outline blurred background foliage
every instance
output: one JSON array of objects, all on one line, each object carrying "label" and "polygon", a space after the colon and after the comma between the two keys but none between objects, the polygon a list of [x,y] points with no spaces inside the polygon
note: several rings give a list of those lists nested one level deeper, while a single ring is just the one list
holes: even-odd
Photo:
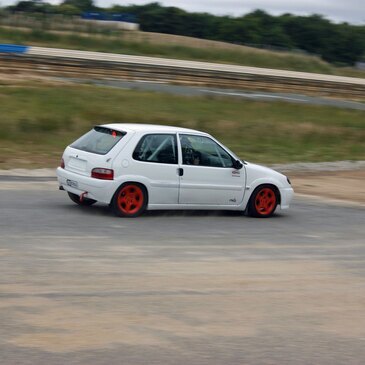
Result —
[{"label": "blurred background foliage", "polygon": [[100,11],[106,13],[127,13],[135,15],[142,31],[155,32],[195,37],[204,39],[215,40],[277,50],[294,50],[305,53],[320,55],[322,59],[337,65],[352,65],[363,59],[365,51],[365,26],[345,23],[334,23],[320,15],[300,16],[285,14],[278,16],[272,16],[261,9],[239,17],[219,16],[206,13],[191,13],[175,7],[165,7],[156,2],[145,5],[130,5],[126,6],[114,5],[108,8],[98,8],[92,0],[65,0],[58,5],[38,1],[20,1],[14,5],[2,9],[1,17],[5,17],[7,13],[24,13],[37,15],[46,14],[62,14],[68,16],[77,16],[86,11]]}]

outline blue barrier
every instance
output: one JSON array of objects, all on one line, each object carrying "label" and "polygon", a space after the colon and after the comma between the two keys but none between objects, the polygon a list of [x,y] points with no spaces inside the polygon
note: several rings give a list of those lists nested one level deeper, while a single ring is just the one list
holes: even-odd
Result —
[{"label": "blue barrier", "polygon": [[81,19],[92,20],[114,21],[122,22],[135,23],[137,23],[137,19],[135,15],[134,14],[126,13],[110,13],[112,14],[101,12],[85,12],[81,14]]},{"label": "blue barrier", "polygon": [[29,47],[27,46],[18,45],[6,44],[0,44],[0,53],[14,53],[19,54],[26,53]]}]

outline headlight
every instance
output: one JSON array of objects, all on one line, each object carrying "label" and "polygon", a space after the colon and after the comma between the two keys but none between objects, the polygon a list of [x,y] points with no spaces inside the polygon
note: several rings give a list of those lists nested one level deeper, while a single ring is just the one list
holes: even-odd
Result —
[{"label": "headlight", "polygon": [[287,181],[291,186],[291,182],[289,178],[287,176],[286,179],[287,177]]}]

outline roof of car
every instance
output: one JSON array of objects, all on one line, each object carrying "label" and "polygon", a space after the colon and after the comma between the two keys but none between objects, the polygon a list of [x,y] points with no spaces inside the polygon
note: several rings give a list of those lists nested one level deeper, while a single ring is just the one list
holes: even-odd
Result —
[{"label": "roof of car", "polygon": [[190,133],[195,133],[206,134],[206,133],[199,131],[191,129],[171,126],[159,125],[148,124],[126,123],[114,123],[110,124],[105,124],[101,126],[105,127],[110,128],[115,130],[129,132],[129,131],[142,132],[170,132],[174,133],[178,132],[185,133],[189,132]]}]

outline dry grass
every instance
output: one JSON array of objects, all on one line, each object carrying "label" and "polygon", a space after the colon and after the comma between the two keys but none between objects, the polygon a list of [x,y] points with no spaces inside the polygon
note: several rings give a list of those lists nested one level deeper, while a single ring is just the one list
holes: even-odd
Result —
[{"label": "dry grass", "polygon": [[244,159],[267,163],[304,161],[365,160],[365,115],[363,111],[348,110],[323,106],[300,105],[278,102],[264,102],[237,100],[215,97],[186,97],[147,92],[121,90],[107,87],[33,84],[25,86],[0,86],[0,168],[31,167],[51,166],[57,164],[64,147],[94,125],[116,121],[172,125],[188,127],[206,131],[214,135]]}]

